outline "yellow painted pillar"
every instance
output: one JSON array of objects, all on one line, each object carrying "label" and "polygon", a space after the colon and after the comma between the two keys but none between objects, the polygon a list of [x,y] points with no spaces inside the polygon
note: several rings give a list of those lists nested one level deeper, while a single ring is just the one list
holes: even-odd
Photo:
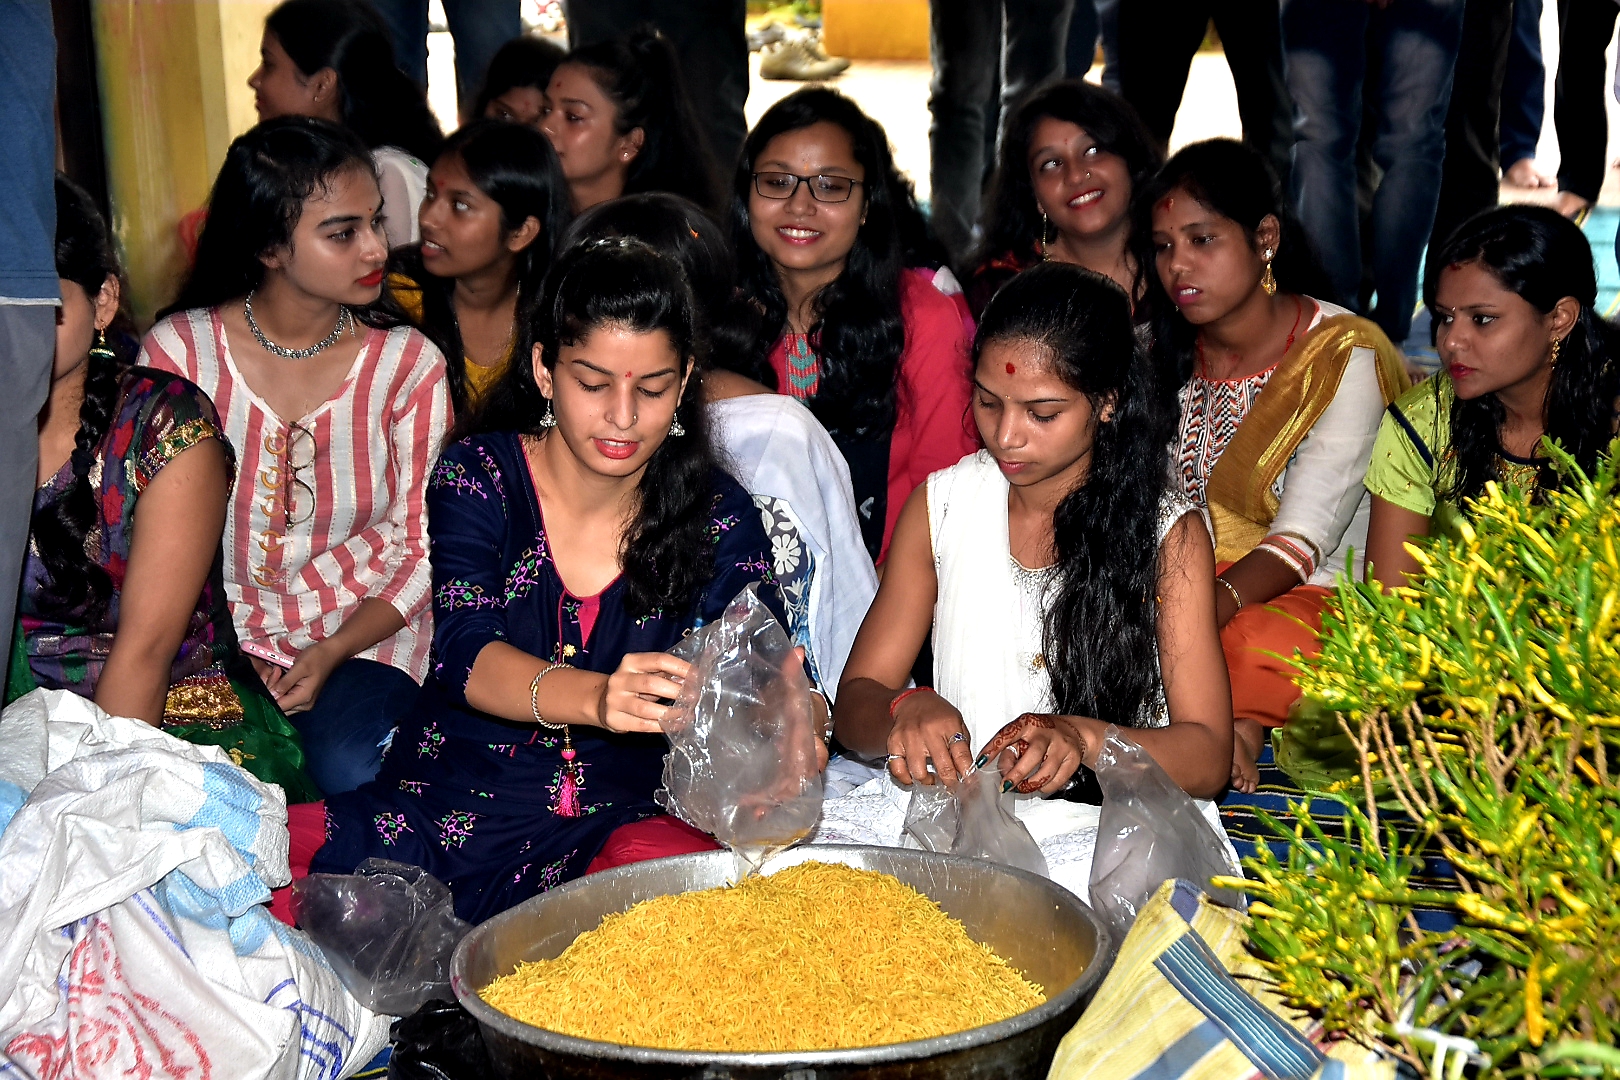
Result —
[{"label": "yellow painted pillar", "polygon": [[181,217],[203,205],[230,140],[255,123],[251,92],[244,82],[255,66],[264,16],[274,5],[256,0],[94,0],[94,23],[113,225],[129,281],[129,308],[143,327],[172,298],[186,269],[176,227]]}]

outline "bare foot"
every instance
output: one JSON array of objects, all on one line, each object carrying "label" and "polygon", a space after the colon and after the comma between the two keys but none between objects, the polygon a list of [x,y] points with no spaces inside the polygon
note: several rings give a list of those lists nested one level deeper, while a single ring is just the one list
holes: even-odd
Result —
[{"label": "bare foot", "polygon": [[1258,787],[1257,761],[1265,736],[1263,727],[1251,719],[1237,719],[1234,724],[1233,759],[1230,785],[1235,791],[1251,795]]},{"label": "bare foot", "polygon": [[1560,214],[1578,223],[1582,222],[1592,205],[1583,198],[1569,191],[1561,191],[1558,195],[1555,207]]},{"label": "bare foot", "polygon": [[1527,157],[1513,163],[1504,173],[1504,180],[1510,185],[1526,189],[1543,189],[1555,187],[1556,182],[1554,178],[1540,171],[1536,166],[1535,157]]}]

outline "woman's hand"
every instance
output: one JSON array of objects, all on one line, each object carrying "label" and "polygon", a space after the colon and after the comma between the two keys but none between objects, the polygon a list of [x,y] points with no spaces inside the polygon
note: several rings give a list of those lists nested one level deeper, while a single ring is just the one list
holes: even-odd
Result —
[{"label": "woman's hand", "polygon": [[691,673],[691,664],[667,653],[632,653],[624,656],[604,687],[597,711],[598,725],[616,733],[631,732],[658,733],[668,707],[659,702],[678,698],[684,681]]},{"label": "woman's hand", "polygon": [[[931,689],[921,688],[913,692],[901,691],[904,697],[892,706],[893,722],[887,741],[889,772],[902,786],[917,783],[933,785],[936,777],[948,787],[953,787],[959,778],[969,770],[972,761],[967,743],[968,733],[960,711]],[[932,774],[927,767],[930,760],[934,766]]]},{"label": "woman's hand", "polygon": [[1025,713],[1001,729],[982,750],[977,762],[980,767],[997,759],[1009,748],[1017,755],[1016,761],[1003,771],[1003,790],[1015,790],[1024,794],[1038,792],[1048,795],[1056,793],[1068,782],[1091,751],[1085,734],[1075,718],[1049,714]]},{"label": "woman's hand", "polygon": [[266,680],[267,686],[283,712],[289,715],[307,711],[313,706],[330,675],[347,657],[343,650],[327,640],[313,644],[300,652],[291,667],[281,672],[274,682]]}]

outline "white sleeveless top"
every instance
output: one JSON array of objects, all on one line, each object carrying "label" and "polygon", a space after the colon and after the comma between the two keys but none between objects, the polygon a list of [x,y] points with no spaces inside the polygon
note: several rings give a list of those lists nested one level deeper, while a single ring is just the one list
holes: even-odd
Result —
[{"label": "white sleeveless top", "polygon": [[[988,451],[981,450],[947,469],[933,473],[926,482],[929,523],[938,586],[933,635],[935,690],[962,713],[976,752],[1004,726],[1024,712],[1054,712],[1055,704],[1043,654],[1044,597],[1051,572],[1020,567],[1011,556],[1008,523],[1008,483]],[[1186,514],[1200,512],[1194,503],[1170,491],[1161,503],[1157,535],[1160,545],[1172,526]],[[1170,720],[1161,689],[1141,720],[1142,726],[1165,727]],[[1141,661],[1158,667],[1157,649]]]}]

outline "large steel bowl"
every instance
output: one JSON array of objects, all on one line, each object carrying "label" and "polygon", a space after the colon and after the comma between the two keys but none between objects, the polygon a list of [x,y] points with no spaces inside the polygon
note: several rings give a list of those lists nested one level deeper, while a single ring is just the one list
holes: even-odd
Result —
[{"label": "large steel bowl", "polygon": [[[986,944],[1044,989],[1049,999],[1042,1005],[1005,1021],[941,1037],[853,1050],[757,1053],[678,1051],[620,1045],[572,1037],[523,1023],[485,1004],[477,991],[525,961],[555,958],[581,933],[595,928],[603,917],[657,896],[721,886],[735,880],[737,861],[729,851],[686,855],[616,868],[556,888],[483,923],[461,942],[452,961],[452,986],[459,1000],[479,1022],[497,1070],[510,1080],[663,1080],[667,1078],[821,1080],[836,1078],[989,1078],[1044,1077],[1058,1042],[1082,1013],[1103,973],[1098,960],[1110,954],[1108,934],[1092,911],[1072,893],[1037,875],[968,858],[892,848],[826,845],[791,850],[767,862],[766,874],[805,861],[833,862],[888,873],[922,892],[963,923],[969,935]],[[681,956],[668,957],[670,978],[680,978]],[[815,1026],[819,1017],[808,1014],[803,1022]]]}]

